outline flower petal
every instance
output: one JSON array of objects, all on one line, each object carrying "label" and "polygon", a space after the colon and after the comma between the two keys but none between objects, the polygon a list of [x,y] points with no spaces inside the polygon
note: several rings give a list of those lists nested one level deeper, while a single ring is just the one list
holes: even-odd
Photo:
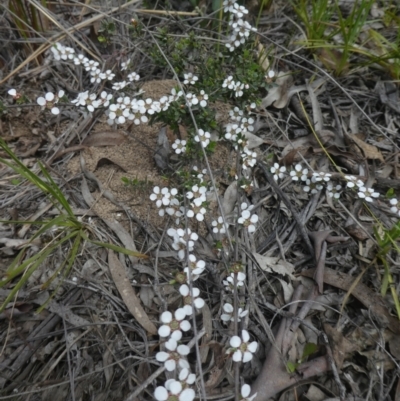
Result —
[{"label": "flower petal", "polygon": [[253,354],[251,352],[247,351],[245,351],[243,357],[243,361],[244,363],[248,362],[253,358]]},{"label": "flower petal", "polygon": [[244,384],[241,389],[241,394],[243,398],[247,398],[250,394],[251,390],[251,388],[248,384]]},{"label": "flower petal", "polygon": [[167,360],[164,365],[166,370],[171,372],[175,370],[176,368],[176,364],[175,360],[171,359],[169,360]]},{"label": "flower petal", "polygon": [[160,387],[157,387],[154,393],[154,396],[157,401],[166,401],[168,398],[168,391],[162,386],[158,386]]},{"label": "flower petal", "polygon": [[236,350],[238,351],[235,351],[232,357],[233,361],[238,362],[240,362],[242,359],[242,352],[240,350]]},{"label": "flower petal", "polygon": [[170,356],[169,353],[161,351],[156,354],[156,360],[160,362],[164,362],[169,359]]},{"label": "flower petal", "polygon": [[236,348],[238,348],[241,344],[242,341],[241,340],[239,336],[233,336],[230,340],[230,346]]}]

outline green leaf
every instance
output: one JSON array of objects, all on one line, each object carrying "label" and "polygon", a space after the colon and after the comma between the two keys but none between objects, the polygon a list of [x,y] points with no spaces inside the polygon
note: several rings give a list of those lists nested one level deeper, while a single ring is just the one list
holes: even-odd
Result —
[{"label": "green leaf", "polygon": [[395,193],[393,188],[390,188],[386,193],[386,198],[390,199],[394,197],[395,197]]},{"label": "green leaf", "polygon": [[303,353],[301,360],[303,361],[310,356],[317,352],[318,348],[319,348],[317,344],[311,343],[307,343],[304,348]]},{"label": "green leaf", "polygon": [[298,366],[297,362],[296,364],[292,362],[288,361],[286,365],[287,371],[290,373],[294,373],[296,369]]}]

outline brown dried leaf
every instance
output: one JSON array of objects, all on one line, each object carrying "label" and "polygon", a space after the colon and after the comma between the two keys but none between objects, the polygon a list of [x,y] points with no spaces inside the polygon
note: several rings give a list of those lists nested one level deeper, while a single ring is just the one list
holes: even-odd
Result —
[{"label": "brown dried leaf", "polygon": [[117,257],[112,250],[108,250],[108,258],[110,271],[115,284],[125,304],[130,312],[135,318],[139,324],[151,334],[156,336],[157,332],[157,328],[150,320],[140,303],[139,299],[136,295],[132,287],[124,269]]},{"label": "brown dried leaf", "polygon": [[106,131],[102,132],[95,132],[91,134],[83,141],[81,145],[89,147],[114,146],[120,145],[125,142],[128,138],[122,132],[116,131]]},{"label": "brown dried leaf", "polygon": [[373,230],[373,229],[371,225],[367,226],[365,224],[363,228],[361,227],[357,224],[352,224],[346,227],[345,228],[346,232],[354,238],[360,241],[363,241],[371,237],[367,234],[369,233],[372,234]]},{"label": "brown dried leaf", "polygon": [[333,355],[336,365],[339,370],[342,368],[344,360],[352,353],[358,350],[358,346],[347,339],[343,335],[343,334],[333,327],[328,324],[323,325],[324,330],[328,337],[330,346],[331,346]]},{"label": "brown dried leaf", "polygon": [[376,146],[368,144],[361,139],[359,138],[359,134],[355,134],[357,135],[347,135],[349,138],[351,140],[360,148],[366,158],[369,159],[380,160],[378,161],[384,162],[384,159],[382,154],[378,148]]}]

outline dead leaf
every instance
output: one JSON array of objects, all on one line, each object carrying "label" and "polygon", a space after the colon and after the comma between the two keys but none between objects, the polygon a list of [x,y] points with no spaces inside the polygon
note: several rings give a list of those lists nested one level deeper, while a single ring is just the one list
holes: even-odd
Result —
[{"label": "dead leaf", "polygon": [[[400,334],[400,321],[390,314],[381,296],[362,283],[358,282],[356,286],[352,288],[353,283],[356,278],[344,273],[338,272],[332,269],[325,267],[324,276],[324,281],[325,283],[341,289],[345,291],[352,289],[351,293],[354,297],[360,301],[366,308],[370,310],[372,315],[384,326],[387,326],[394,334]],[[308,277],[314,277],[315,268],[300,272],[300,275]]]},{"label": "dead leaf", "polygon": [[205,330],[205,335],[202,337],[200,351],[200,358],[202,363],[206,363],[209,351],[208,343],[209,343],[212,336],[213,331],[212,314],[210,309],[206,303],[201,310],[203,319],[203,327]]},{"label": "dead leaf", "polygon": [[350,225],[345,227],[346,232],[351,236],[356,239],[360,241],[363,241],[367,239],[372,235],[373,231],[373,227],[370,223],[369,225],[363,224],[363,227],[361,227],[357,224],[352,224]]},{"label": "dead leaf", "polygon": [[324,330],[328,337],[329,341],[329,345],[331,346],[334,360],[338,369],[340,371],[343,365],[344,360],[352,353],[358,350],[358,346],[347,339],[343,335],[343,334],[333,327],[328,324],[323,325]]},{"label": "dead leaf", "polygon": [[156,164],[159,169],[163,170],[167,169],[169,157],[171,153],[171,149],[170,144],[168,140],[167,133],[167,127],[162,127],[159,132],[157,142],[157,148],[154,155],[154,160]]},{"label": "dead leaf", "polygon": [[95,132],[91,134],[82,141],[81,146],[93,147],[112,146],[118,146],[127,141],[127,136],[119,131],[104,131],[102,132]]},{"label": "dead leaf", "polygon": [[222,208],[225,216],[231,213],[234,209],[235,204],[237,199],[238,190],[237,189],[237,185],[236,181],[233,181],[228,187],[225,192],[222,204]]},{"label": "dead leaf", "polygon": [[278,76],[273,87],[269,89],[268,94],[262,101],[262,107],[266,108],[272,105],[276,108],[281,109],[285,107],[288,103],[290,99],[289,90],[293,84],[293,78],[291,74],[282,71],[278,73]]},{"label": "dead leaf", "polygon": [[294,265],[284,260],[277,257],[271,257],[262,255],[257,253],[253,253],[254,256],[261,269],[268,272],[274,272],[283,275],[288,275],[290,278],[295,279],[293,275],[294,269]]},{"label": "dead leaf", "polygon": [[108,258],[110,271],[115,284],[125,304],[138,323],[152,335],[157,335],[157,328],[150,320],[140,303],[140,301],[134,291],[123,267],[117,257],[112,250],[108,250]]},{"label": "dead leaf", "polygon": [[247,145],[245,146],[249,149],[252,149],[257,147],[265,143],[263,139],[245,130],[244,135],[247,140]]},{"label": "dead leaf", "polygon": [[368,144],[361,139],[359,138],[360,134],[352,135],[346,134],[345,132],[345,135],[349,140],[354,142],[361,150],[365,158],[369,159],[378,160],[384,163],[384,159],[382,154],[376,146]]},{"label": "dead leaf", "polygon": [[141,287],[139,294],[141,300],[146,307],[151,308],[154,296],[154,292],[151,287],[147,286],[143,286],[145,287]]},{"label": "dead leaf", "polygon": [[317,55],[319,59],[325,67],[329,70],[334,71],[338,71],[338,68],[340,68],[340,73],[344,74],[348,71],[349,65],[348,61],[341,68],[340,64],[343,56],[342,52],[336,49],[329,49],[325,47],[318,49]]},{"label": "dead leaf", "polygon": [[[132,237],[131,236],[119,222],[115,220],[110,221],[112,220],[103,219],[104,222],[113,230],[120,240],[126,249],[127,249],[131,251],[138,252],[136,246]],[[138,263],[139,259],[133,256],[129,255],[129,259],[133,264]]]}]

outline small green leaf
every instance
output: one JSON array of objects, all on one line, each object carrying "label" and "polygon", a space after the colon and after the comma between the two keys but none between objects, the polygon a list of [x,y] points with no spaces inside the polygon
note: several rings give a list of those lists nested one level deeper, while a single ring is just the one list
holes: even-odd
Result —
[{"label": "small green leaf", "polygon": [[390,199],[394,197],[395,197],[395,193],[393,188],[390,188],[386,193],[386,198]]},{"label": "small green leaf", "polygon": [[296,362],[296,364],[292,362],[288,361],[286,365],[287,371],[290,373],[294,373],[298,365]]},{"label": "small green leaf", "polygon": [[303,361],[307,358],[315,353],[318,349],[318,345],[313,343],[307,343],[304,348],[303,353],[301,360]]}]

